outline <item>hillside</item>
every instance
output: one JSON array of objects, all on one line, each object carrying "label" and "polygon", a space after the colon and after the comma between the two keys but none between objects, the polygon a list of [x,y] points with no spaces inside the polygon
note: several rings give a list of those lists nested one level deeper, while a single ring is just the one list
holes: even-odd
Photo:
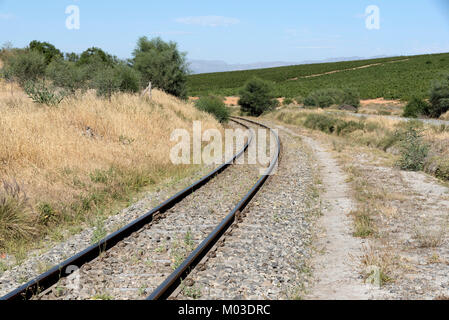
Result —
[{"label": "hillside", "polygon": [[379,98],[408,100],[413,96],[424,98],[428,96],[428,91],[432,81],[439,78],[441,74],[449,72],[449,53],[439,54],[375,59],[304,65],[264,69],[194,75],[188,77],[189,96],[198,96],[212,94],[227,96],[237,95],[240,87],[244,84],[246,80],[254,76],[267,80],[274,81],[275,93],[277,97],[287,97],[306,96],[309,92],[318,88],[339,88],[350,87],[358,90],[362,99],[368,99]]},{"label": "hillside", "polygon": [[175,143],[170,142],[170,133],[181,128],[192,131],[192,120],[200,120],[204,129],[222,127],[213,117],[197,110],[194,106],[155,89],[151,101],[137,94],[116,93],[110,101],[98,98],[93,90],[83,93],[78,93],[63,100],[58,107],[49,107],[33,103],[16,84],[0,83],[0,200],[11,204],[8,210],[0,210],[0,252],[16,252],[36,240],[41,240],[47,235],[58,235],[62,228],[74,228],[93,223],[98,219],[107,215],[112,207],[122,202],[126,203],[137,192],[164,181],[182,177],[198,169],[194,166],[176,166],[169,160],[170,149]]}]

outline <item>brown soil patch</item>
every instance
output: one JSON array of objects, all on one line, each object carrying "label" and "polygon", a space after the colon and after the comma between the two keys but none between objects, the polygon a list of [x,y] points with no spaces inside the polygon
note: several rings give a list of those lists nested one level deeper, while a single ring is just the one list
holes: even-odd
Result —
[{"label": "brown soil patch", "polygon": [[397,106],[405,104],[402,101],[398,100],[387,100],[383,98],[376,98],[378,99],[373,99],[361,100],[360,102],[362,107],[373,104],[382,105],[393,105]]}]

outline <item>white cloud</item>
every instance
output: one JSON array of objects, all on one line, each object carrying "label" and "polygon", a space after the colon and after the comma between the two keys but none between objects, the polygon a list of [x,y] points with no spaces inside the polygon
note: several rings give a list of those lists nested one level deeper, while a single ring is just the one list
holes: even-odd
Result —
[{"label": "white cloud", "polygon": [[238,19],[234,18],[219,16],[198,16],[194,17],[185,17],[176,19],[175,21],[179,23],[190,25],[197,25],[211,27],[218,27],[223,26],[225,27],[237,24],[240,22]]}]

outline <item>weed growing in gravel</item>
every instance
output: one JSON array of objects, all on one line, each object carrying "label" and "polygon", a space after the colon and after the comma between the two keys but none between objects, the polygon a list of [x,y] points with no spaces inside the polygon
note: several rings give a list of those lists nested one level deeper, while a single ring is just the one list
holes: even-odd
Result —
[{"label": "weed growing in gravel", "polygon": [[53,266],[53,265],[47,262],[39,261],[38,264],[37,269],[39,274],[45,273],[46,271],[50,270]]},{"label": "weed growing in gravel", "polygon": [[147,289],[146,285],[142,285],[138,290],[139,297],[140,296],[144,296],[146,295],[146,291]]},{"label": "weed growing in gravel", "polygon": [[104,226],[104,221],[101,219],[99,219],[96,224],[95,229],[92,236],[91,240],[91,244],[95,244],[107,236],[107,232]]},{"label": "weed growing in gravel", "polygon": [[417,241],[420,248],[435,248],[440,247],[444,242],[448,227],[443,226],[438,230],[428,228],[421,225],[416,225],[414,231],[413,238]]},{"label": "weed growing in gravel", "polygon": [[107,294],[103,294],[105,293],[101,294],[97,294],[92,297],[92,300],[113,300],[113,297],[111,295]]},{"label": "weed growing in gravel", "polygon": [[360,210],[352,211],[351,214],[354,218],[354,229],[353,236],[363,238],[367,238],[375,234],[375,227],[374,222],[371,216],[372,214],[369,209],[369,208],[365,207]]},{"label": "weed growing in gravel", "polygon": [[184,242],[187,248],[187,250],[192,249],[193,249],[194,244],[193,237],[191,230],[189,229],[186,234],[184,238]]},{"label": "weed growing in gravel", "polygon": [[182,280],[181,284],[182,292],[185,296],[193,299],[196,300],[202,297],[202,287],[198,288],[194,286],[190,287],[185,285],[185,284]]},{"label": "weed growing in gravel", "polygon": [[398,162],[398,166],[403,170],[418,171],[422,170],[424,168],[424,164],[429,151],[429,145],[422,140],[421,130],[415,126],[411,125],[404,131],[399,131],[400,138],[401,156]]},{"label": "weed growing in gravel", "polygon": [[[379,282],[380,287],[381,286],[386,283],[393,281],[391,274],[394,264],[394,257],[389,250],[381,249],[376,249],[372,247],[364,247],[361,262],[365,269],[363,274],[366,280],[371,279]],[[371,278],[377,273],[378,279]]]}]

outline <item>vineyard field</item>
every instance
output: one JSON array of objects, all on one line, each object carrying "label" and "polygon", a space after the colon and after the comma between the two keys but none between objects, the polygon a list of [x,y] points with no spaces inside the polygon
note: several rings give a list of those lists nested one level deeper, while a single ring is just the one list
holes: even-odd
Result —
[{"label": "vineyard field", "polygon": [[273,82],[276,97],[292,97],[307,96],[311,91],[322,88],[350,88],[355,89],[359,92],[362,99],[368,99],[379,98],[408,100],[413,97],[427,98],[432,81],[440,78],[445,74],[449,73],[449,53],[413,56],[404,56],[376,59],[292,66],[253,70],[215,73],[192,75],[188,77],[188,88],[190,96],[202,96],[210,94],[225,96],[231,96],[238,95],[239,90],[248,78],[256,76]]}]

